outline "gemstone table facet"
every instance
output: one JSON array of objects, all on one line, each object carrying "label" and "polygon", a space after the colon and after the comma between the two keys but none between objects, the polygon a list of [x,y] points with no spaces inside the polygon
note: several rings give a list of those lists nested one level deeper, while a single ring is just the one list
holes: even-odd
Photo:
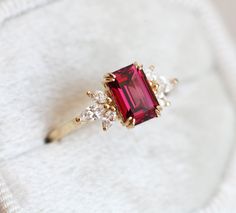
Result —
[{"label": "gemstone table facet", "polygon": [[142,69],[138,69],[134,64],[128,66],[116,71],[112,73],[116,76],[115,81],[107,83],[107,85],[111,93],[111,95],[114,101],[115,102],[124,122],[130,117],[133,117],[135,120],[135,126],[141,123],[157,116],[155,112],[156,108],[159,104],[151,87]]}]

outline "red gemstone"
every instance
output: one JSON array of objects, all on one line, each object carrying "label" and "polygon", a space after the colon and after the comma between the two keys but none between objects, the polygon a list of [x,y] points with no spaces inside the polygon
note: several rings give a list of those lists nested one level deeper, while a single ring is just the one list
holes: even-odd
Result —
[{"label": "red gemstone", "polygon": [[135,125],[139,124],[152,118],[156,116],[155,109],[159,104],[142,69],[138,69],[134,64],[132,64],[119,70],[114,72],[113,73],[116,77],[114,82],[106,83],[109,88],[112,96],[122,116],[124,123],[129,117],[133,117],[135,120]]}]

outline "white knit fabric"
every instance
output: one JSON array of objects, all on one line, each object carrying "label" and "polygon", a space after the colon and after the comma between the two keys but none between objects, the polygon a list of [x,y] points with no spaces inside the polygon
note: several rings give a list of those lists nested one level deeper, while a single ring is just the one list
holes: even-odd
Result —
[{"label": "white knit fabric", "polygon": [[21,212],[21,210],[20,208],[12,196],[12,195],[9,190],[7,186],[6,187],[5,182],[1,177],[0,182],[0,212],[3,213],[10,213]]},{"label": "white knit fabric", "polygon": [[[208,1],[192,1],[138,0],[121,1],[115,0],[90,1],[84,0],[60,0],[56,1],[38,0],[1,0],[0,5],[0,103],[1,107],[0,116],[0,213],[27,212],[79,212],[92,213],[96,212],[169,213],[205,212],[216,213],[227,213],[236,211],[235,197],[236,163],[234,148],[235,137],[236,69],[234,48],[223,28],[217,15]],[[86,90],[101,89],[100,81],[104,73],[115,70],[136,60],[146,64],[156,64],[159,73],[169,76],[178,76],[181,82],[180,86],[171,98],[173,106],[166,110],[161,118],[147,122],[130,131],[117,124],[106,133],[102,132],[100,125],[92,124],[65,138],[62,142],[46,146],[42,143],[44,136],[51,127],[72,117],[88,104],[89,100],[85,95]]]}]

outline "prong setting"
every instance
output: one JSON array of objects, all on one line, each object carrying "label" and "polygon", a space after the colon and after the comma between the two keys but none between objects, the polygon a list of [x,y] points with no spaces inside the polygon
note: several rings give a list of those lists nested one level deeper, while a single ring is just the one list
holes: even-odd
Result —
[{"label": "prong setting", "polygon": [[116,107],[112,106],[110,106],[110,110],[114,112],[116,112]]},{"label": "prong setting", "polygon": [[110,105],[109,104],[105,104],[103,105],[105,110],[109,110],[110,109]]},{"label": "prong setting", "polygon": [[138,70],[143,70],[143,65],[138,63],[139,62],[135,62],[133,63]]},{"label": "prong setting", "polygon": [[113,102],[111,98],[109,97],[108,96],[106,100],[108,104],[111,104]]},{"label": "prong setting", "polygon": [[155,112],[158,118],[159,117],[161,116],[161,112],[162,108],[159,106],[157,106],[155,110]]},{"label": "prong setting", "polygon": [[162,111],[163,109],[159,104],[156,108],[157,110]]},{"label": "prong setting", "polygon": [[93,95],[94,94],[90,91],[87,91],[86,93],[88,97],[92,97]]},{"label": "prong setting", "polygon": [[124,125],[128,128],[133,128],[135,125],[135,119],[134,118],[130,116],[124,123]]},{"label": "prong setting", "polygon": [[81,121],[80,117],[76,117],[75,120],[76,123],[79,123]]},{"label": "prong setting", "polygon": [[115,75],[111,73],[107,73],[104,77],[104,82],[107,83],[114,82],[116,78],[116,76]]}]

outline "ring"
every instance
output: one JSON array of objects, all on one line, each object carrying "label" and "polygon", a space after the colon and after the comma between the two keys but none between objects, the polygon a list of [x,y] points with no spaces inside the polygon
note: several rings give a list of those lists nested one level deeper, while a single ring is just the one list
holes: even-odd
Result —
[{"label": "ring", "polygon": [[135,63],[105,75],[103,80],[104,90],[99,90],[92,92],[88,90],[87,95],[92,99],[92,103],[88,107],[72,120],[50,131],[45,139],[45,143],[49,143],[53,141],[62,139],[65,136],[82,125],[97,120],[101,120],[103,130],[108,130],[117,119],[126,127],[131,128],[155,117],[159,117],[163,108],[170,105],[170,102],[167,98],[168,94],[175,88],[178,83],[178,78],[167,79],[165,76],[159,76],[155,71],[155,67],[152,65],[148,68],[144,70],[143,66],[135,62]]}]

